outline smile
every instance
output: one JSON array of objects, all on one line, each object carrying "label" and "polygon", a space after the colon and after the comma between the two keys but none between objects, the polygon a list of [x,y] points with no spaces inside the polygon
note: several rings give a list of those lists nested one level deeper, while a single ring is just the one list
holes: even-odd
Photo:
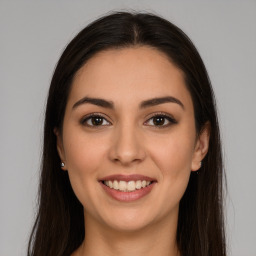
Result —
[{"label": "smile", "polygon": [[103,183],[107,186],[112,189],[121,191],[126,192],[130,192],[144,188],[152,183],[152,182],[144,180],[138,180],[136,181],[132,180],[127,182],[122,180],[121,181],[113,180],[115,181],[108,180],[110,181],[103,181]]},{"label": "smile", "polygon": [[155,179],[145,176],[141,175],[137,175],[133,174],[135,175],[113,175],[105,177],[99,180],[101,185],[102,185],[103,190],[111,197],[116,200],[124,202],[128,202],[137,200],[144,197],[150,193],[154,186],[157,182]]}]

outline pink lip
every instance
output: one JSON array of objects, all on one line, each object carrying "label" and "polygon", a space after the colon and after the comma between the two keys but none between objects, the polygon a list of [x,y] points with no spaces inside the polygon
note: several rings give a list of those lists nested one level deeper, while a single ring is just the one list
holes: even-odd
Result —
[{"label": "pink lip", "polygon": [[111,196],[113,199],[124,202],[129,202],[137,200],[145,196],[150,193],[153,187],[156,183],[154,182],[146,187],[132,192],[124,192],[113,189],[105,185],[101,182],[100,183],[101,185],[107,194]]},{"label": "pink lip", "polygon": [[[156,180],[152,178],[146,176],[135,174],[133,175],[112,175],[104,177],[103,178],[99,180],[99,182],[106,193],[114,199],[120,201],[125,202],[129,202],[137,200],[142,198],[150,193],[156,183]],[[151,181],[152,183],[146,187],[130,192],[125,192],[112,189],[104,184],[103,181],[109,180],[114,181],[114,180],[121,181],[125,181],[127,182],[133,180],[133,181],[142,180]]]}]

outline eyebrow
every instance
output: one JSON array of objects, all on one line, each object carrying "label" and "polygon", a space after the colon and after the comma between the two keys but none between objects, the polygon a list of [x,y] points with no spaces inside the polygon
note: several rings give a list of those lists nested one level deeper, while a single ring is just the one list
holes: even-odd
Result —
[{"label": "eyebrow", "polygon": [[[148,100],[143,101],[140,105],[140,108],[145,108],[162,104],[167,103],[175,103],[179,105],[184,109],[184,106],[182,102],[178,99],[174,97],[170,96],[166,96],[166,97],[153,98]],[[74,109],[83,104],[89,103],[95,105],[106,108],[110,109],[114,109],[114,104],[112,101],[108,101],[103,99],[98,98],[84,97],[78,101],[73,105],[73,109]]]},{"label": "eyebrow", "polygon": [[96,98],[85,97],[83,98],[78,101],[73,105],[73,109],[74,109],[83,104],[88,103],[102,107],[112,109],[114,108],[114,106],[113,102],[102,99]]},{"label": "eyebrow", "polygon": [[176,98],[171,96],[169,96],[165,97],[155,98],[143,101],[140,105],[140,108],[144,108],[153,106],[166,103],[175,103],[179,105],[184,109],[184,105],[183,104],[180,100]]}]

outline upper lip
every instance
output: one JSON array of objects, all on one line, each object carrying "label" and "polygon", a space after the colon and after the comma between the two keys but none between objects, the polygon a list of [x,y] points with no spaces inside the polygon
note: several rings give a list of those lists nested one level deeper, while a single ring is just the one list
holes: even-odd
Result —
[{"label": "upper lip", "polygon": [[155,181],[157,180],[151,177],[137,174],[126,175],[120,174],[115,174],[117,175],[112,175],[106,176],[98,180],[101,181],[105,181],[109,180],[114,181],[114,180],[121,181],[127,181],[125,182],[132,181],[143,180],[153,182],[151,181]]}]

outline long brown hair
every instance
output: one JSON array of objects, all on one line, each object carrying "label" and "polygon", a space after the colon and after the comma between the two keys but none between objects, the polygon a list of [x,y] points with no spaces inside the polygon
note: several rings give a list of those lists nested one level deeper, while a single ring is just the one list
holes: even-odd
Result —
[{"label": "long brown hair", "polygon": [[39,195],[39,206],[37,216],[29,242],[28,255],[39,256],[57,256],[70,255],[82,242],[84,238],[84,224],[83,207],[76,197],[71,187],[67,172],[60,171],[60,160],[56,148],[56,137],[53,132],[55,127],[61,131],[67,100],[74,76],[89,58],[93,57],[98,52],[112,48],[123,48],[138,45],[145,45],[153,47],[164,53],[184,74],[186,85],[192,97],[195,115],[195,122],[198,135],[206,123],[210,123],[211,131],[209,150],[205,158],[199,175],[192,173],[185,193],[180,202],[177,236],[177,242],[182,256],[226,256],[223,214],[223,172],[221,146],[214,96],[207,72],[199,53],[188,37],[177,27],[168,21],[152,14],[138,13],[118,12],[100,18],[82,30],[69,44],[64,51],[56,67],[50,86],[45,117],[44,138]]}]

